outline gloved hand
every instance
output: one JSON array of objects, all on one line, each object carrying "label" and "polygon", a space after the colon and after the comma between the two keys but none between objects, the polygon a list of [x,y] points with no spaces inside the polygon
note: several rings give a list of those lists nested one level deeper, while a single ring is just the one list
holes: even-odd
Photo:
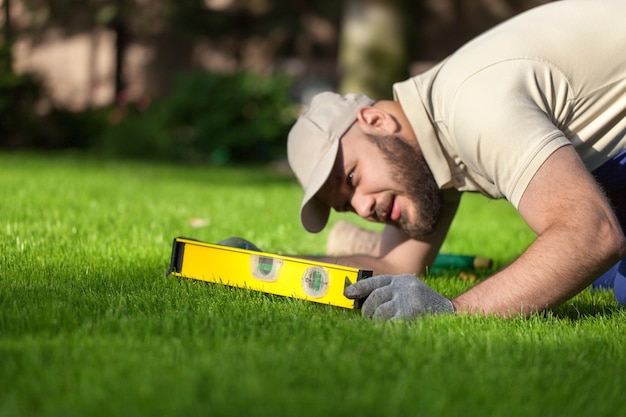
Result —
[{"label": "gloved hand", "polygon": [[384,320],[406,318],[414,318],[419,315],[427,314],[454,313],[454,308],[450,300],[442,296],[413,275],[406,274],[404,275],[382,275],[361,280],[345,288],[344,295],[351,299],[365,299],[362,308],[363,316],[374,319],[380,319]]},{"label": "gloved hand", "polygon": [[218,245],[231,247],[236,248],[261,252],[263,251],[251,242],[244,239],[240,237],[230,237],[217,243]]}]

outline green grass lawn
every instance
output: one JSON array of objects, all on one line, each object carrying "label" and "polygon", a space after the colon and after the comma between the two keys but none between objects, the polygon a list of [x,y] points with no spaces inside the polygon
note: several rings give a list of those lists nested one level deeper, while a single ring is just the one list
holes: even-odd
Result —
[{"label": "green grass lawn", "polygon": [[[172,239],[178,235],[214,242],[233,235],[245,236],[267,251],[291,254],[322,253],[327,232],[309,236],[300,226],[297,214],[301,193],[293,178],[264,169],[188,167],[98,160],[79,156],[55,156],[0,153],[0,416],[490,416],[623,416],[626,381],[626,312],[615,303],[611,294],[585,291],[553,312],[524,319],[503,320],[490,317],[450,316],[426,317],[413,322],[371,323],[354,311],[184,279],[166,278]],[[443,251],[493,257],[498,268],[513,260],[534,238],[507,203],[466,195]],[[473,285],[451,273],[427,278],[428,284],[449,297]],[[202,219],[204,227],[194,227],[191,219]],[[332,215],[332,222],[347,216]]]}]

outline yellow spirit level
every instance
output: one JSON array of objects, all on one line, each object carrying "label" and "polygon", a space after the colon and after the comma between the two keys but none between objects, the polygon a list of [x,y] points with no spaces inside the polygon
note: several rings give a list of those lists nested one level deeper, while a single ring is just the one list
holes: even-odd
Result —
[{"label": "yellow spirit level", "polygon": [[353,268],[296,258],[212,244],[178,236],[173,242],[171,261],[168,275],[194,279],[289,297],[347,308],[360,308],[360,302],[344,297],[343,292],[345,287],[354,283],[358,280],[372,276],[372,271]]}]

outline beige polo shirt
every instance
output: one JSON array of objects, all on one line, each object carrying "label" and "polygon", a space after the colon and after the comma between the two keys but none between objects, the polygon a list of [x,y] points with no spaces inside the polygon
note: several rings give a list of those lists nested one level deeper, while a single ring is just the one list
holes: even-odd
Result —
[{"label": "beige polo shirt", "polygon": [[440,188],[464,191],[477,191],[494,198],[507,198],[516,208],[528,184],[541,165],[556,149],[569,144],[573,145],[590,171],[626,148],[626,0],[566,0],[541,6],[519,15],[476,38],[429,71],[394,85],[395,98],[400,102],[416,134],[419,144]]}]

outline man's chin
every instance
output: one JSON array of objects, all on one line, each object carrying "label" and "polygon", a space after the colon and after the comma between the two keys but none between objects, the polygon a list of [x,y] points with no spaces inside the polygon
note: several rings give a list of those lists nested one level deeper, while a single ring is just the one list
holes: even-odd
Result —
[{"label": "man's chin", "polygon": [[435,228],[424,228],[406,227],[401,228],[411,239],[420,240],[424,240],[433,235],[435,231]]},{"label": "man's chin", "polygon": [[401,217],[398,222],[393,223],[395,226],[403,231],[406,235],[412,239],[423,240],[431,236],[435,233],[440,216],[435,216],[437,217],[421,218],[419,220],[415,219],[408,219]]}]

